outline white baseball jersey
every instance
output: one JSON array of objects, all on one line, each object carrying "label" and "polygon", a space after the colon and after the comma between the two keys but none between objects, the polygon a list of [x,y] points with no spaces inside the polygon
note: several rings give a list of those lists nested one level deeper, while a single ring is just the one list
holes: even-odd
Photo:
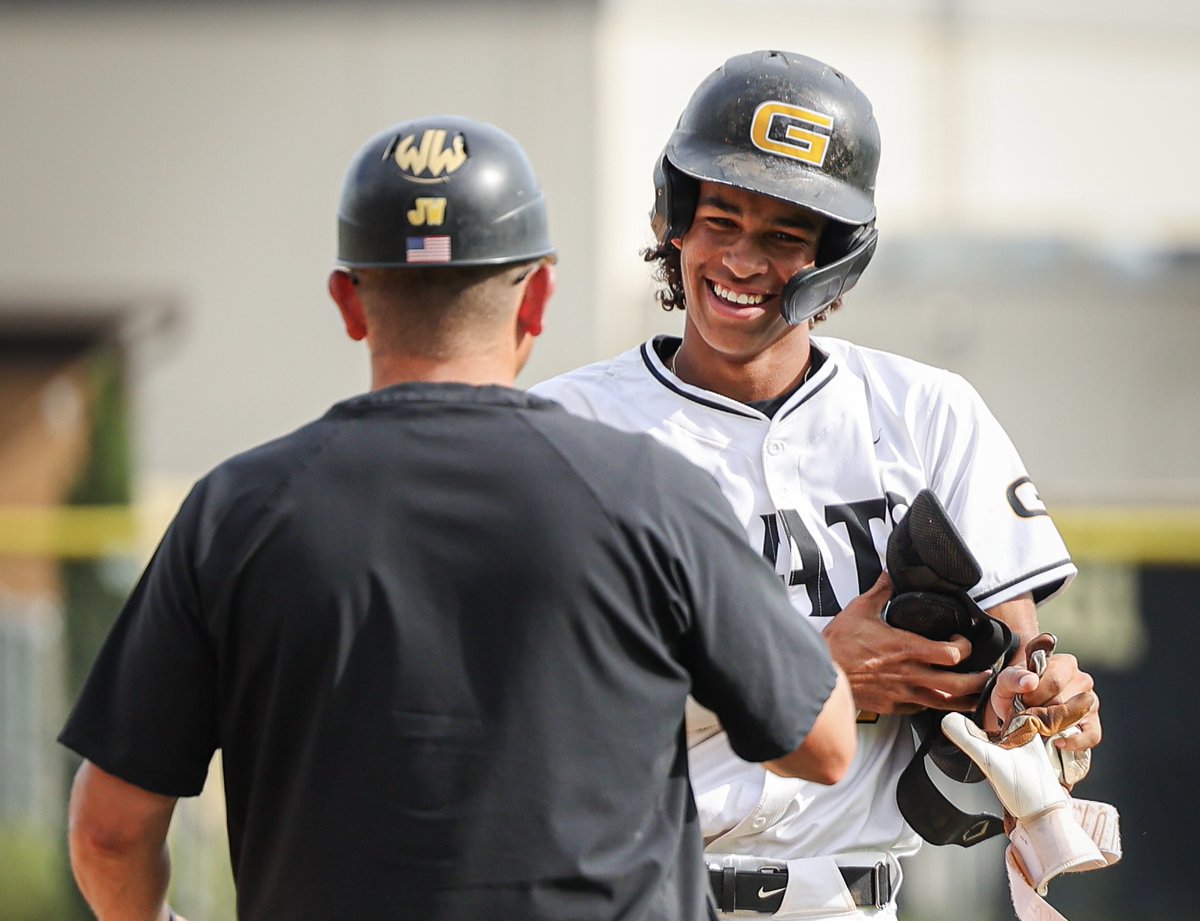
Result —
[{"label": "white baseball jersey", "polygon": [[[957,374],[837,339],[813,336],[812,343],[827,358],[771,417],[733,399],[681,382],[658,354],[672,355],[678,339],[660,336],[609,361],[589,365],[534,386],[533,392],[561,403],[570,411],[628,430],[648,432],[715,476],[750,539],[786,582],[796,611],[820,631],[852,599],[868,589],[881,573],[888,534],[919,490],[928,486],[939,496],[980,564],[984,575],[970,594],[985,610],[1030,590],[1040,603],[1064,588],[1077,572],[1013,445],[975,390]],[[689,764],[709,852],[781,859],[884,850],[900,857],[916,851],[920,841],[902,818],[895,800],[896,780],[915,750],[907,718],[891,716],[859,724],[858,751],[849,775],[834,787],[777,776],[737,758],[705,711],[695,705],[689,712]]]}]

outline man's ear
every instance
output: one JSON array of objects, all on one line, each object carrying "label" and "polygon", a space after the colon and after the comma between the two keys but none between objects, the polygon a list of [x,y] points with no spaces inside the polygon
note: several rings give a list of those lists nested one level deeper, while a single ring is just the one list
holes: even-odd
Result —
[{"label": "man's ear", "polygon": [[544,316],[548,303],[556,289],[556,281],[553,264],[546,263],[539,266],[532,274],[526,283],[518,313],[518,320],[524,332],[535,337],[542,333]]},{"label": "man's ear", "polygon": [[356,342],[367,337],[367,328],[366,315],[358,291],[357,283],[353,275],[344,269],[339,268],[330,273],[328,284],[328,289],[331,297],[337,305],[342,316],[347,335]]}]

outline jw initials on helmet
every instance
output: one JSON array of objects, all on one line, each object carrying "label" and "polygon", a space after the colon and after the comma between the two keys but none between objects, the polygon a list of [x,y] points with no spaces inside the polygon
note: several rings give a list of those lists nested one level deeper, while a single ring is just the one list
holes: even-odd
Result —
[{"label": "jw initials on helmet", "polygon": [[694,217],[699,179],[756,192],[810,209],[829,218],[821,239],[815,267],[790,279],[781,296],[781,314],[793,325],[807,321],[853,287],[873,255],[876,243],[874,189],[880,151],[879,131],[869,101],[847,77],[821,62],[795,53],[758,51],[731,58],[697,88],[654,168],[656,196],[650,222],[660,245],[685,233]]},{"label": "jw initials on helmet", "polygon": [[352,161],[344,180],[338,214],[338,262],[350,268],[383,267],[496,265],[527,261],[552,254],[544,197],[527,156],[513,137],[492,125],[457,116],[439,116],[402,123],[376,135],[363,146]]}]

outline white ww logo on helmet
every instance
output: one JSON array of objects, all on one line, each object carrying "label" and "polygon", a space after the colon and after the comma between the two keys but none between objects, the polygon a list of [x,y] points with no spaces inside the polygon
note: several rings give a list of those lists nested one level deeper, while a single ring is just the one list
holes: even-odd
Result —
[{"label": "white ww logo on helmet", "polygon": [[414,145],[415,135],[410,135],[402,139],[390,154],[396,163],[412,180],[420,182],[437,182],[444,181],[464,164],[468,158],[462,134],[456,134],[448,147],[446,143],[447,131],[443,129],[430,129],[423,132],[419,145]]}]

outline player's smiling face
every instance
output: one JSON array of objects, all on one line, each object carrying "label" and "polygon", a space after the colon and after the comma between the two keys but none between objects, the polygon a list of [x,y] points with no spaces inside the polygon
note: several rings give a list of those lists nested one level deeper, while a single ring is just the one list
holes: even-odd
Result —
[{"label": "player's smiling face", "polygon": [[826,219],[810,210],[763,195],[713,183],[700,182],[694,221],[679,242],[686,305],[686,322],[711,350],[736,361],[753,357],[791,332],[806,331],[806,327],[789,327],[780,314],[780,294],[791,276],[814,265],[817,243]]}]

